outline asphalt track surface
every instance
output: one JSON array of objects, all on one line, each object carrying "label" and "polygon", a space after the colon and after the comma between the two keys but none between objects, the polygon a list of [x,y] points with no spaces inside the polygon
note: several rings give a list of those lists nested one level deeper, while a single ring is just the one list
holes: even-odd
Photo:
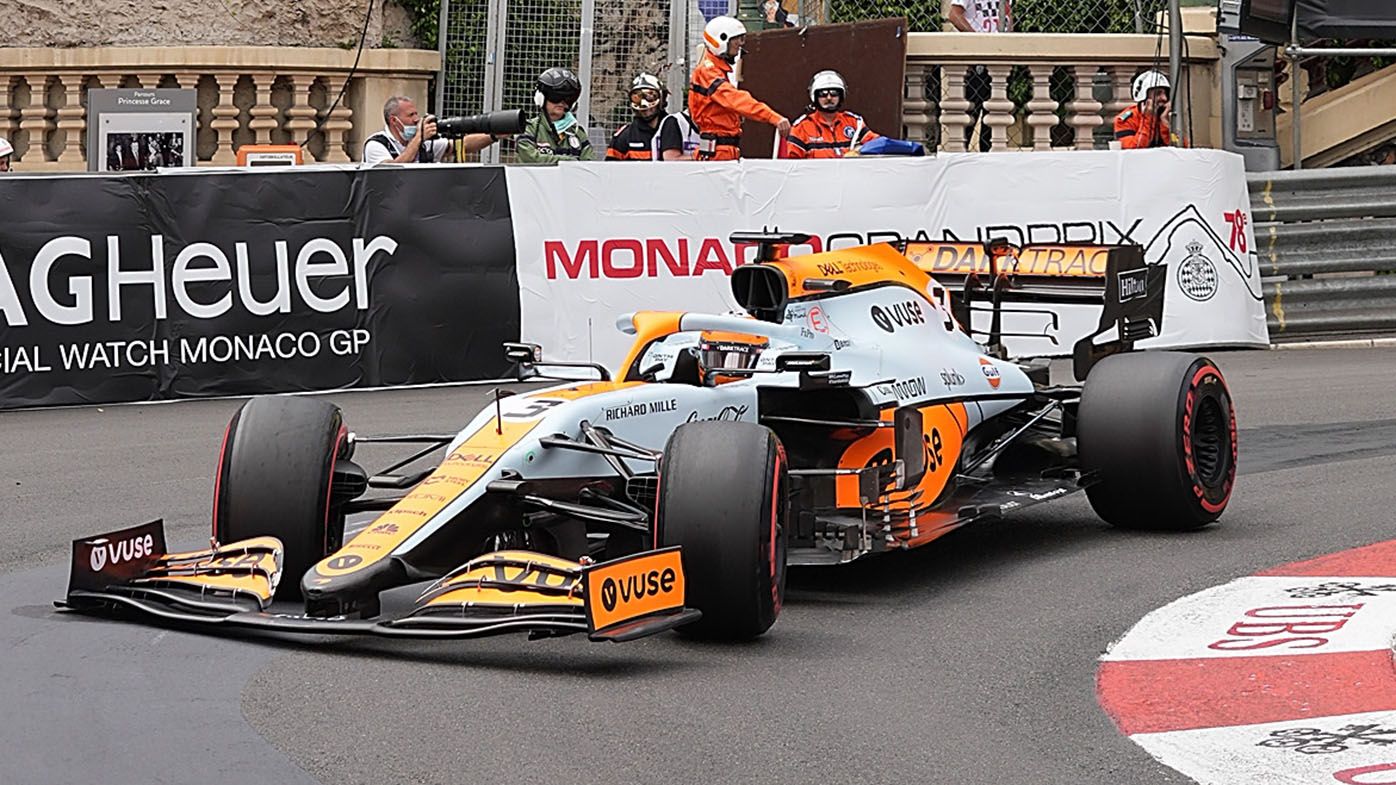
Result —
[{"label": "asphalt track surface", "polygon": [[[1114,531],[1094,517],[1081,494],[999,523],[964,529],[923,550],[793,574],[785,611],[769,635],[749,645],[703,645],[664,635],[629,644],[593,644],[577,637],[531,643],[516,637],[456,642],[235,638],[58,614],[50,603],[64,591],[70,540],[164,516],[172,547],[198,547],[206,536],[213,469],[222,428],[240,400],[0,413],[0,783],[545,783],[1187,783],[1120,734],[1095,701],[1097,657],[1147,612],[1181,596],[1273,565],[1396,537],[1396,349],[1214,353],[1233,390],[1241,425],[1241,478],[1222,524],[1189,535]],[[478,387],[334,394],[358,433],[445,432],[461,425],[482,401]]]}]

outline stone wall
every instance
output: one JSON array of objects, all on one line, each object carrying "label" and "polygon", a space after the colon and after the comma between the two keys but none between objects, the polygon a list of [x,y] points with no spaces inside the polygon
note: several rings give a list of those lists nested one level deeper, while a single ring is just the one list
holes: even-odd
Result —
[{"label": "stone wall", "polygon": [[[356,47],[367,6],[364,0],[14,0],[2,4],[7,7],[5,23],[0,29],[0,47],[177,46],[221,45],[236,46]],[[374,7],[365,42],[367,48],[418,46],[411,35],[409,14],[391,0],[372,0]]]}]

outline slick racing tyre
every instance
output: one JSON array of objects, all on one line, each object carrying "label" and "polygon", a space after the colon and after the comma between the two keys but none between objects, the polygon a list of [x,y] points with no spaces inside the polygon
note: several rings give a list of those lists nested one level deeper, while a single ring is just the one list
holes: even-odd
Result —
[{"label": "slick racing tyre", "polygon": [[656,546],[681,546],[687,588],[685,604],[703,612],[701,620],[678,628],[685,635],[722,640],[746,640],[761,635],[775,622],[782,605],[785,581],[787,501],[788,476],[784,450],[770,429],[750,423],[715,421],[681,425],[668,440],[660,467],[656,513]]},{"label": "slick racing tyre", "polygon": [[348,435],[339,408],[325,401],[292,397],[263,397],[250,400],[232,418],[225,433],[214,489],[213,536],[222,544],[269,534],[281,540],[284,549],[282,573],[276,595],[279,600],[299,597],[301,576],[341,543],[345,518],[332,504],[331,487],[336,461],[347,457]]},{"label": "slick racing tyre", "polygon": [[1139,352],[1109,356],[1089,372],[1081,398],[1078,422],[1078,448],[1083,471],[1099,478],[1086,492],[1094,510],[1106,521],[1120,528],[1160,530],[1193,530],[1216,520],[1227,506],[1235,480],[1237,461],[1236,420],[1229,392],[1220,370],[1209,359],[1182,352]]}]

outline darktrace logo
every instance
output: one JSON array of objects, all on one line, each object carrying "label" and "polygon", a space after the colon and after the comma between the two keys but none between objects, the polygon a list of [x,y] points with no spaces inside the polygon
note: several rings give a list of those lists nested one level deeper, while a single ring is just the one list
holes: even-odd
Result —
[{"label": "darktrace logo", "polygon": [[924,324],[926,320],[920,303],[913,301],[907,301],[892,305],[889,309],[875,304],[870,311],[870,315],[874,323],[885,332],[891,333],[900,328],[915,324]]}]

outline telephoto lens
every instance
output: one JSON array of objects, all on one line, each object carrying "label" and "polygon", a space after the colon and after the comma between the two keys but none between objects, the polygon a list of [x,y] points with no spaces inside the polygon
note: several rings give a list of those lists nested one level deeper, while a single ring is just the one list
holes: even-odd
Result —
[{"label": "telephoto lens", "polygon": [[522,132],[527,121],[527,113],[523,110],[504,110],[478,115],[444,118],[437,121],[438,134],[447,138],[460,138],[469,134],[482,133],[501,135],[517,134]]}]

